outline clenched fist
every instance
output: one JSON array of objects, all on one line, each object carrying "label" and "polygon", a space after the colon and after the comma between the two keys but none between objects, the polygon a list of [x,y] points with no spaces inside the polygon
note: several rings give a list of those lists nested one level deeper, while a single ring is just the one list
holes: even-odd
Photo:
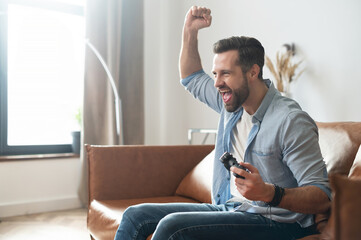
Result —
[{"label": "clenched fist", "polygon": [[184,28],[188,30],[193,30],[197,31],[200,29],[205,28],[210,26],[212,21],[211,10],[204,7],[195,6],[191,7],[187,14],[185,19]]}]

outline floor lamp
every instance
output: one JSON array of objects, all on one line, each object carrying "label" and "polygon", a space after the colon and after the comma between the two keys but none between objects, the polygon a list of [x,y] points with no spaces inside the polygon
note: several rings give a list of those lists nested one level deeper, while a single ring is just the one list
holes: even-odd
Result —
[{"label": "floor lamp", "polygon": [[117,134],[117,144],[124,144],[123,132],[122,121],[122,109],[121,100],[119,96],[118,91],[113,78],[104,60],[100,54],[94,46],[90,43],[89,39],[86,39],[86,44],[92,51],[96,56],[102,65],[107,75],[114,95],[115,101],[116,128]]}]

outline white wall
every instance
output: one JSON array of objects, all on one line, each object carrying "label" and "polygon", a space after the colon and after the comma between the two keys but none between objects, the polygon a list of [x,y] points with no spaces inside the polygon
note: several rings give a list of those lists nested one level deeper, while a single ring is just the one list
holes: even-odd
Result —
[{"label": "white wall", "polygon": [[77,191],[79,186],[80,166],[80,162],[79,158],[71,158],[67,159],[54,159],[34,160],[18,161],[0,162],[0,217],[20,215],[48,211],[54,211],[58,210],[80,208],[81,204],[77,195]]},{"label": "white wall", "polygon": [[[187,144],[187,128],[217,128],[218,116],[202,104],[193,99],[179,84],[178,69],[178,59],[181,42],[181,32],[185,14],[191,5],[200,5],[210,7],[212,11],[213,21],[211,28],[202,30],[199,36],[199,48],[205,71],[210,73],[213,55],[211,45],[219,39],[235,35],[253,36],[260,40],[265,48],[267,54],[273,59],[277,50],[285,43],[296,43],[297,57],[305,59],[306,72],[291,86],[292,97],[317,121],[361,121],[361,96],[359,92],[361,88],[361,14],[361,2],[357,0],[347,0],[343,1],[331,0],[304,1],[300,0],[258,0],[254,1],[238,0],[197,0],[177,1],[154,0],[145,2],[145,74],[146,144]],[[266,67],[264,78],[272,78]]]}]

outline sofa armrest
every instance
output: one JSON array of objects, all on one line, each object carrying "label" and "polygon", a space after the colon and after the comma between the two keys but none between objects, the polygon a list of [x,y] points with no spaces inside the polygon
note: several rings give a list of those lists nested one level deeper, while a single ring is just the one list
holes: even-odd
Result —
[{"label": "sofa armrest", "polygon": [[173,146],[105,146],[87,145],[89,192],[89,204],[93,199],[100,200],[112,200],[153,197],[168,196],[174,195],[178,185],[188,172],[208,154],[215,147],[212,145],[195,145]]}]

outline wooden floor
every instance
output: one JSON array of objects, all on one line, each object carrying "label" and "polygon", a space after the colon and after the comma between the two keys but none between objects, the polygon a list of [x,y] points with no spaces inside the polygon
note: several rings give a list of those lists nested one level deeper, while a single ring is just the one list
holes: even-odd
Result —
[{"label": "wooden floor", "polygon": [[72,210],[35,214],[15,217],[11,217],[0,219],[0,240],[59,240],[67,239],[72,240],[89,240],[90,238],[86,228],[86,219],[87,209],[76,209]]}]

